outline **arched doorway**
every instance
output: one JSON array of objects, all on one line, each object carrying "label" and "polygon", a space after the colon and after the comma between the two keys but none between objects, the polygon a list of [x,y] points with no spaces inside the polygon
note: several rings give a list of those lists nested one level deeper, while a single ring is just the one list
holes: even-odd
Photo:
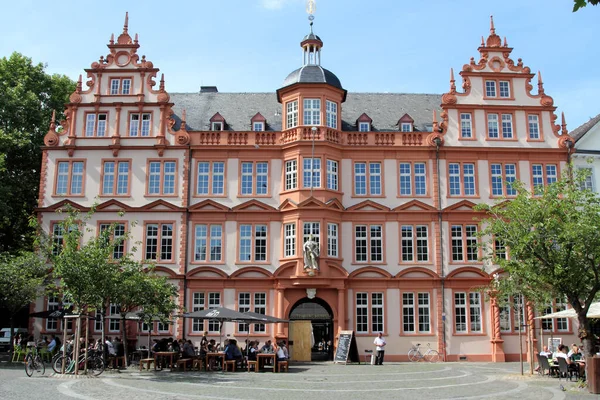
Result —
[{"label": "arched doorway", "polygon": [[314,341],[311,350],[311,361],[327,361],[333,359],[333,342],[334,338],[333,325],[333,313],[331,307],[324,300],[315,297],[314,299],[304,298],[298,301],[292,308],[289,315],[289,319],[292,323],[295,321],[310,321],[312,333],[311,341]]}]

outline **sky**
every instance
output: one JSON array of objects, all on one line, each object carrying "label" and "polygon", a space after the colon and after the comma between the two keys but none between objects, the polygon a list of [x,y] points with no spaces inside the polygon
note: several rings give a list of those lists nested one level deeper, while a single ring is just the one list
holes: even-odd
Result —
[{"label": "sky", "polygon": [[[572,14],[573,0],[368,0],[316,0],[314,31],[324,42],[321,65],[335,73],[349,92],[440,93],[448,91],[450,67],[457,72],[473,57],[479,59],[478,47],[482,36],[489,36],[489,16],[493,15],[497,34],[507,38],[515,63],[519,57],[533,72],[542,71],[546,94],[553,97],[559,113],[564,111],[570,131],[600,113],[600,54],[598,42],[600,35],[600,7],[589,6]],[[108,53],[107,45],[112,32],[117,36],[122,32],[125,12],[129,11],[129,34],[139,33],[140,54],[144,55],[165,74],[166,88],[168,92],[197,92],[201,86],[217,86],[220,92],[275,92],[289,73],[302,65],[300,41],[309,30],[305,0],[226,0],[164,1],[104,0],[100,2],[21,0],[3,3],[0,48],[0,57],[8,56],[15,51],[47,65],[46,72],[64,74],[74,80],[100,56]]]}]

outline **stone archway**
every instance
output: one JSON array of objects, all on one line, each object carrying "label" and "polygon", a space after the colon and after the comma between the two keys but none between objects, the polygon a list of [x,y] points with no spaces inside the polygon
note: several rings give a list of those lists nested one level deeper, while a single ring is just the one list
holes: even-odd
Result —
[{"label": "stone archway", "polygon": [[312,299],[306,298],[298,300],[291,309],[288,317],[292,324],[296,321],[306,325],[310,321],[310,338],[303,338],[311,341],[311,361],[328,361],[332,359],[333,353],[334,330],[333,327],[333,311],[327,302],[320,298],[316,297]]}]

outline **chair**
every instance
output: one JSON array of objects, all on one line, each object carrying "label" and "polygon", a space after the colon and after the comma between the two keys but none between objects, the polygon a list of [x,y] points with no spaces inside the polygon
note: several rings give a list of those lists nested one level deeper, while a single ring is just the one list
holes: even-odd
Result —
[{"label": "chair", "polygon": [[14,348],[12,358],[12,362],[19,361],[21,361],[21,358],[22,356],[24,361],[25,353],[20,346],[14,346]]},{"label": "chair", "polygon": [[145,364],[147,370],[150,370],[150,366],[155,362],[154,358],[148,358],[140,360],[139,365],[140,371],[142,371]]},{"label": "chair", "polygon": [[231,367],[231,372],[235,372],[236,371],[236,367],[237,361],[235,360],[229,360],[225,361],[225,371],[229,371],[230,365]]},{"label": "chair", "polygon": [[536,354],[537,358],[539,367],[538,374],[542,375],[546,375],[546,370],[548,375],[550,375],[551,371],[551,367],[548,360],[547,356],[542,356],[544,355]]},{"label": "chair", "polygon": [[124,356],[116,356],[114,357],[113,358],[113,367],[116,368],[120,368],[121,364],[123,368],[127,368],[127,364],[126,357]]},{"label": "chair", "polygon": [[192,364],[192,359],[190,358],[183,358],[185,359],[181,359],[177,360],[177,365],[180,370],[183,366],[183,371],[186,372],[188,363],[191,364]]},{"label": "chair", "polygon": [[52,358],[52,353],[49,351],[48,351],[47,347],[42,347],[39,352],[41,356],[43,361],[50,362],[51,362]]},{"label": "chair", "polygon": [[258,372],[258,361],[254,360],[248,360],[247,363],[248,372],[251,372],[251,368],[253,365],[255,373],[256,372]]},{"label": "chair", "polygon": [[366,349],[364,350],[365,356],[365,362],[366,364],[370,364],[371,361],[369,357],[372,357],[373,355],[373,350],[371,349]]},{"label": "chair", "polygon": [[[571,379],[574,371],[569,368],[569,364],[567,362],[565,358],[559,357],[557,359],[559,367],[559,379],[561,379],[564,375],[565,379],[568,377],[570,381]],[[578,370],[576,373],[577,373],[578,376]]]},{"label": "chair", "polygon": [[192,368],[193,369],[197,368],[199,372],[200,371],[201,371],[203,367],[205,363],[203,359],[201,358],[195,358],[197,359],[193,359]]},{"label": "chair", "polygon": [[277,364],[277,372],[282,372],[282,368],[283,370],[284,368],[285,372],[288,372],[288,361],[278,361]]}]

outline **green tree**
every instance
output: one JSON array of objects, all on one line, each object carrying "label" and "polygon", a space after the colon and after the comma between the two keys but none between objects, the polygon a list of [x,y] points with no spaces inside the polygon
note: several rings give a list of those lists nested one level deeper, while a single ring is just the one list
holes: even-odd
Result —
[{"label": "green tree", "polygon": [[584,178],[580,176],[576,180],[566,177],[532,194],[520,183],[514,183],[518,193],[516,199],[493,206],[481,205],[477,207],[488,212],[489,217],[483,221],[482,235],[501,241],[509,251],[510,258],[496,260],[509,278],[522,283],[519,288],[527,287],[527,291],[524,295],[539,302],[552,298],[566,298],[576,313],[579,324],[579,337],[582,341],[586,356],[593,356],[593,337],[587,313],[590,306],[600,291],[600,217],[600,198],[598,194],[587,190],[581,190],[578,183]]},{"label": "green tree", "polygon": [[588,3],[594,5],[594,6],[599,4],[597,3],[600,3],[600,0],[574,0],[574,4],[573,11],[574,12],[578,11],[580,8],[586,7]]},{"label": "green tree", "polygon": [[31,252],[28,252],[17,255],[13,255],[4,253],[0,255],[0,307],[6,309],[9,314],[10,326],[11,330],[10,335],[10,351],[12,354],[13,348],[14,322],[14,315],[22,309],[27,307],[41,295],[47,279],[48,273],[48,269],[43,259],[37,254]]},{"label": "green tree", "polygon": [[75,88],[75,83],[63,75],[48,75],[43,64],[34,64],[31,59],[15,52],[9,57],[0,58],[0,252],[30,248],[32,231],[28,223],[28,219],[36,205],[40,178],[41,148],[44,136],[48,129],[53,109],[57,111],[57,116],[61,116],[64,105]]}]

